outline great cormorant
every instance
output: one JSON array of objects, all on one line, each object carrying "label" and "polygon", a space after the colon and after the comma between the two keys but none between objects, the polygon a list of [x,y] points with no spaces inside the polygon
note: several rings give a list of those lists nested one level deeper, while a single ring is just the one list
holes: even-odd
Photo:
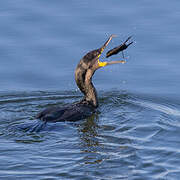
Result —
[{"label": "great cormorant", "polygon": [[[106,47],[115,35],[111,35],[109,38],[101,48],[88,52],[80,61],[76,68],[75,73],[75,77],[76,83],[78,87],[84,95],[83,99],[81,101],[62,107],[51,107],[46,109],[38,114],[36,118],[49,122],[68,121],[76,121],[87,117],[94,113],[98,105],[97,93],[95,88],[92,82],[92,77],[97,69],[108,65],[120,63],[124,63],[126,61],[122,60],[118,61],[102,62],[99,59],[99,58]],[[111,56],[127,48],[132,42],[128,44],[126,44],[130,37],[127,40],[119,46],[114,48],[107,53],[106,56],[107,57]]]}]

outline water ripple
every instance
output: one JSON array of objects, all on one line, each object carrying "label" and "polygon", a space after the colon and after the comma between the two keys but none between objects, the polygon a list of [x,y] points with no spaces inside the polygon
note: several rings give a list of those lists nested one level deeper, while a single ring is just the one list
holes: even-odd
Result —
[{"label": "water ripple", "polygon": [[180,110],[179,110],[174,107],[169,107],[166,105],[159,104],[145,101],[141,101],[140,100],[136,101],[128,101],[130,102],[143,107],[152,109],[158,111],[162,112],[166,114],[177,116],[180,116]]},{"label": "water ripple", "polygon": [[[122,179],[139,179],[148,177],[152,177],[153,179],[176,178],[179,171],[180,160],[179,123],[179,117],[178,104],[173,104],[171,99],[166,101],[162,101],[152,97],[143,98],[137,95],[124,92],[111,91],[113,92],[102,92],[100,96],[100,106],[99,111],[91,117],[75,123],[70,122],[49,123],[45,124],[33,118],[37,112],[49,106],[62,105],[79,100],[81,96],[76,92],[39,92],[0,94],[1,124],[0,122],[1,155],[2,161],[7,166],[1,169],[2,177],[11,177],[11,174],[17,177],[29,177],[33,178],[36,176],[41,177],[45,176],[54,178],[55,177],[68,179],[71,178],[80,178],[84,177],[84,173],[88,174],[87,178]],[[35,172],[30,175],[30,171]]]}]

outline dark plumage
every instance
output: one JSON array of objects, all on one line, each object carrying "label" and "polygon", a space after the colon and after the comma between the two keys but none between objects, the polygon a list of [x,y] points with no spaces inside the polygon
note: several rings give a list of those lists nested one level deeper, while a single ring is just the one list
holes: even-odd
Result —
[{"label": "dark plumage", "polygon": [[76,68],[75,75],[76,84],[84,95],[84,98],[79,102],[74,103],[63,107],[52,107],[48,108],[41,112],[37,115],[37,118],[47,122],[68,121],[76,121],[87,117],[94,113],[98,105],[97,93],[95,88],[92,82],[92,77],[97,69],[98,69],[104,66],[112,64],[122,63],[125,61],[121,61],[101,62],[100,63],[99,58],[105,48],[113,38],[113,35],[109,37],[109,38],[101,48],[88,52],[80,61]]},{"label": "dark plumage", "polygon": [[45,121],[51,122],[64,121],[76,121],[85,118],[89,116],[94,112],[95,112],[95,109],[91,106],[87,104],[81,103],[77,103],[75,104],[71,104],[67,106],[63,107],[51,107],[46,109],[40,113],[38,114],[37,118],[42,120]]}]

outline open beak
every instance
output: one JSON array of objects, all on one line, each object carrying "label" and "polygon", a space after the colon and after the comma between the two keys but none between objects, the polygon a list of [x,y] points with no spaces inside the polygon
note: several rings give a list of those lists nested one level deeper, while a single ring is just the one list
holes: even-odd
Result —
[{"label": "open beak", "polygon": [[[123,60],[114,61],[106,62],[108,61],[102,62],[100,61],[99,58],[103,52],[104,50],[110,42],[114,36],[115,37],[117,36],[115,35],[111,35],[109,38],[101,48],[101,52],[98,56],[98,63],[99,67],[103,67],[108,65],[115,64],[123,63],[123,64],[127,61]],[[131,42],[127,44],[126,45],[127,41],[131,38],[131,36],[129,37],[120,45],[114,48],[107,52],[106,57],[109,57],[115,54],[117,54],[122,51],[126,49],[127,47],[133,43],[134,42]]]}]

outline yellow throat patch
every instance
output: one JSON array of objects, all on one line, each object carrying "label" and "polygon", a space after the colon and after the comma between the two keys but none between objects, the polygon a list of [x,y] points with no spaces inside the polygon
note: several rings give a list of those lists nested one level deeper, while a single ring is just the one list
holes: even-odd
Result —
[{"label": "yellow throat patch", "polygon": [[102,49],[100,54],[98,56],[98,63],[100,67],[103,67],[107,65],[107,62],[101,62],[99,59],[99,58],[104,50],[105,49]]},{"label": "yellow throat patch", "polygon": [[98,58],[98,63],[100,67],[103,67],[107,65],[107,62],[101,62]]}]

